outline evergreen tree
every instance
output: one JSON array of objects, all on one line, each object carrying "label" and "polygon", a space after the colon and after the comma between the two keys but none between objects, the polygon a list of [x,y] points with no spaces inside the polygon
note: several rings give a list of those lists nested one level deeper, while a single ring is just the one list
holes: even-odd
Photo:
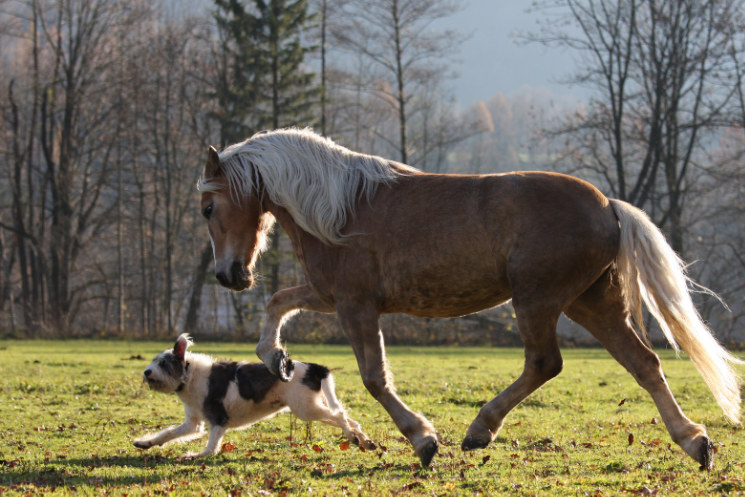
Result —
[{"label": "evergreen tree", "polygon": [[241,0],[215,0],[216,10],[213,15],[217,26],[218,39],[216,59],[217,71],[212,97],[217,101],[217,110],[212,117],[220,123],[220,144],[225,145],[243,140],[255,130],[249,120],[257,104],[257,98],[255,89],[258,84],[258,76],[261,72],[259,52],[253,33],[256,29],[247,13]]},{"label": "evergreen tree", "polygon": [[221,125],[222,140],[226,143],[238,142],[258,130],[298,125],[313,125],[316,121],[315,112],[319,102],[320,89],[315,81],[315,75],[304,67],[305,57],[316,48],[303,44],[303,35],[313,18],[308,14],[308,0],[250,0],[245,3],[240,0],[214,0],[217,9],[214,15],[220,38],[220,72],[214,93],[221,109],[216,117]]},{"label": "evergreen tree", "polygon": [[[219,39],[216,61],[218,68],[213,96],[218,104],[218,111],[212,116],[219,122],[222,145],[238,142],[261,130],[292,126],[313,126],[318,120],[316,116],[321,92],[314,73],[307,71],[304,58],[316,49],[304,43],[304,35],[309,28],[313,18],[308,11],[308,0],[214,0],[216,8],[214,13]],[[280,266],[279,239],[281,231],[277,227],[272,236],[270,249],[261,260],[269,269],[269,291],[274,294],[279,288]]]}]

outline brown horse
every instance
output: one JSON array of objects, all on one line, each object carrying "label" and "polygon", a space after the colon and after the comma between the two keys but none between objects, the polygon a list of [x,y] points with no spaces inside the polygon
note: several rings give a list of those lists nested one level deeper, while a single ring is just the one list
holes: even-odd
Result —
[{"label": "brown horse", "polygon": [[[239,291],[253,286],[253,266],[276,219],[288,235],[305,274],[306,284],[277,292],[268,303],[257,354],[272,371],[289,380],[293,366],[279,342],[279,331],[284,320],[300,309],[336,314],[352,345],[365,387],[386,409],[401,432],[410,440],[423,466],[428,466],[438,447],[437,431],[425,417],[411,411],[396,394],[386,364],[383,334],[378,326],[381,313],[404,313],[425,317],[454,317],[476,312],[512,300],[525,350],[524,371],[516,381],[481,408],[462,442],[463,451],[486,447],[496,435],[509,411],[563,368],[555,329],[561,312],[588,329],[651,395],[673,440],[705,469],[712,467],[713,446],[703,426],[687,419],[671,393],[656,354],[648,348],[640,317],[643,300],[675,348],[678,343],[693,360],[728,419],[739,421],[740,387],[731,365],[741,362],[719,345],[697,314],[690,297],[682,263],[644,213],[622,201],[607,198],[590,184],[569,176],[542,172],[483,175],[427,174],[395,162],[350,151],[308,130],[287,129],[258,134],[219,153],[211,147],[200,183],[201,203],[213,244],[217,279],[228,288]],[[631,326],[632,315],[641,331],[640,335]]]}]

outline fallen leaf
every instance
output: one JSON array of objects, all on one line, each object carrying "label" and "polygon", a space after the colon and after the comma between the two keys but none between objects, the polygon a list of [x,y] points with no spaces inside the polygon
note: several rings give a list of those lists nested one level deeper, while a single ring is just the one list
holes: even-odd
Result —
[{"label": "fallen leaf", "polygon": [[622,399],[618,404],[618,406],[621,406],[625,404],[626,400],[627,399]]},{"label": "fallen leaf", "polygon": [[634,440],[634,436],[633,434],[629,434],[628,439],[628,444],[629,446],[633,444]]},{"label": "fallen leaf", "polygon": [[232,452],[234,449],[235,451],[235,445],[231,442],[226,442],[222,444],[221,449],[224,452]]},{"label": "fallen leaf", "polygon": [[350,442],[348,441],[344,441],[339,445],[340,450],[345,451],[349,449],[350,447]]}]

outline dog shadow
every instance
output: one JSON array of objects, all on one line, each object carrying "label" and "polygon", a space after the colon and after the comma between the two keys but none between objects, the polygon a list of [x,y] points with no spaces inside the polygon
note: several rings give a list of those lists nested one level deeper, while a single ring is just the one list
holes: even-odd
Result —
[{"label": "dog shadow", "polygon": [[[69,488],[90,486],[94,488],[100,486],[108,487],[127,486],[134,484],[154,484],[173,477],[173,467],[177,466],[188,472],[201,470],[208,467],[223,466],[231,461],[218,457],[212,457],[193,459],[185,459],[179,456],[155,454],[134,454],[130,455],[93,457],[89,458],[60,458],[47,461],[40,467],[31,469],[27,463],[2,460],[3,486],[24,485],[31,484],[36,487],[49,489],[61,487]],[[136,476],[132,474],[107,475],[107,469],[115,468],[130,468],[143,473]],[[249,456],[259,462],[263,459]],[[168,468],[167,472],[160,469]]]}]

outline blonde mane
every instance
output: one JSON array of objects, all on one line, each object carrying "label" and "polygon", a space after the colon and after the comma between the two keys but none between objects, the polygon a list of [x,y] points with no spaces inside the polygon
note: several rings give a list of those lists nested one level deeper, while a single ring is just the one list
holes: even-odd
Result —
[{"label": "blonde mane", "polygon": [[[226,177],[231,194],[236,200],[259,193],[259,183],[272,202],[286,209],[301,228],[328,244],[343,244],[345,236],[340,232],[353,212],[356,201],[361,198],[369,200],[381,184],[387,184],[402,175],[414,173],[416,169],[396,164],[379,157],[354,152],[308,129],[289,128],[259,133],[244,141],[230,146],[219,153],[221,168]],[[214,183],[209,183],[213,178],[202,177],[198,185],[199,191],[215,191]]]}]

